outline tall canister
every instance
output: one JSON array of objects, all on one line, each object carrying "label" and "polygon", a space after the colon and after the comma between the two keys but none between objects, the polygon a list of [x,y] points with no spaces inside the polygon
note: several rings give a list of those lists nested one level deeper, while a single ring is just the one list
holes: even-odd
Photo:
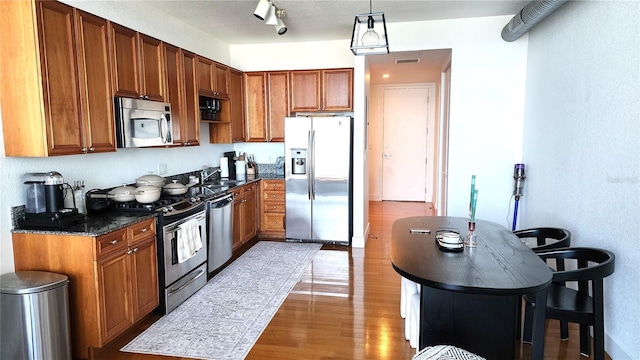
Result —
[{"label": "tall canister", "polygon": [[66,275],[40,271],[21,271],[0,275],[0,316],[2,320],[0,326],[0,359],[71,359],[68,299],[68,279]]}]

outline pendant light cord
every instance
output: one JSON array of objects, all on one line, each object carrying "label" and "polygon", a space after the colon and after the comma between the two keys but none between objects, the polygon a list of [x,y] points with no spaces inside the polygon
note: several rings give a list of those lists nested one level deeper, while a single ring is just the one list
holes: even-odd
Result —
[{"label": "pendant light cord", "polygon": [[372,0],[370,0],[370,13],[372,13]]}]

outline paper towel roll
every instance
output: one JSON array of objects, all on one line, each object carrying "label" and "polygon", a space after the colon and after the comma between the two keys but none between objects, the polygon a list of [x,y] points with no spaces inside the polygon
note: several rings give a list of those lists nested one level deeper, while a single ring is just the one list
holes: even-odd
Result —
[{"label": "paper towel roll", "polygon": [[246,172],[246,161],[242,160],[237,160],[236,163],[236,174],[245,174]]},{"label": "paper towel roll", "polygon": [[229,177],[229,173],[228,158],[226,157],[221,157],[220,160],[220,170],[221,168],[220,177],[223,178],[227,178]]}]

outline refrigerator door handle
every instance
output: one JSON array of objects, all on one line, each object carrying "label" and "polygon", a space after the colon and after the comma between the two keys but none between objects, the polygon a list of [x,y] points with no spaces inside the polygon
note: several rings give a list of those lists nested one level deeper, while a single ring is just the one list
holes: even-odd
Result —
[{"label": "refrigerator door handle", "polygon": [[312,190],[312,169],[310,161],[312,149],[312,130],[308,130],[307,146],[307,150],[308,148],[306,162],[308,168],[307,173],[307,180],[308,184],[307,185],[308,199],[311,200],[312,198],[311,192]]},{"label": "refrigerator door handle", "polygon": [[309,180],[310,178],[310,189],[311,195],[310,199],[315,201],[315,144],[315,130],[311,130],[311,143],[309,148],[311,149],[309,157],[311,162]]}]

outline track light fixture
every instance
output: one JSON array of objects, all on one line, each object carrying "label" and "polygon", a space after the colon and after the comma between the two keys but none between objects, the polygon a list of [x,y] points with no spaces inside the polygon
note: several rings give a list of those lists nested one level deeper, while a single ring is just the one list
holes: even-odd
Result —
[{"label": "track light fixture", "polygon": [[286,10],[277,8],[274,3],[268,0],[260,0],[254,12],[254,15],[261,20],[264,20],[267,25],[273,25],[279,35],[283,35],[287,32],[287,28],[282,18],[286,16],[287,14]]},{"label": "track light fixture", "polygon": [[370,1],[370,12],[366,14],[360,14],[355,17],[354,25],[351,43],[351,50],[355,55],[389,54],[388,41],[386,34],[386,24],[383,12],[371,13],[371,0]]},{"label": "track light fixture", "polygon": [[265,20],[265,18],[267,15],[272,5],[270,1],[268,0],[259,0],[258,4],[254,12],[254,14],[257,18],[261,20]]}]

